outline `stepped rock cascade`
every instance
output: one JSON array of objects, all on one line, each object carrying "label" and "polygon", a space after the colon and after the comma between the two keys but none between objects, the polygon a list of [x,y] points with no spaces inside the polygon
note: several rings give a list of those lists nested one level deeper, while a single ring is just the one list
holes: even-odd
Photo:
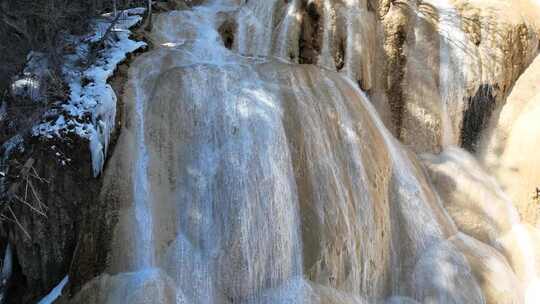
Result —
[{"label": "stepped rock cascade", "polygon": [[386,125],[393,133],[418,152],[439,152],[443,146],[462,145],[471,151],[477,149],[481,131],[485,128],[495,109],[502,104],[514,82],[536,55],[540,33],[536,9],[528,0],[513,0],[511,5],[505,1],[435,0],[390,4],[386,1],[361,0],[257,1],[229,1],[221,2],[230,5],[218,17],[224,22],[221,30],[226,30],[229,47],[239,54],[250,57],[273,57],[296,63],[313,64],[345,74],[367,92]]},{"label": "stepped rock cascade", "polygon": [[[466,99],[480,85],[507,73],[506,67],[483,70],[488,59],[458,23],[462,7],[445,0],[432,1],[406,9],[416,24],[417,39],[406,41],[408,53],[417,51],[403,76],[411,84],[404,99],[420,98],[404,105],[403,130],[392,126],[395,108],[385,92],[384,78],[378,73],[384,46],[378,37],[385,25],[379,23],[374,1],[349,0],[342,1],[212,0],[188,9],[155,14],[149,39],[154,48],[132,61],[124,96],[125,108],[122,131],[104,174],[102,199],[119,205],[106,271],[85,284],[71,299],[71,303],[174,303],[179,304],[362,303],[497,303],[538,303],[540,231],[523,221],[507,195],[468,152],[453,146],[460,143]],[[418,114],[435,116],[427,129],[418,133],[418,142],[412,141],[413,123],[408,119]],[[523,52],[531,58],[536,42],[523,47]],[[415,73],[430,70],[415,84]],[[438,50],[421,62],[421,56],[432,49]],[[441,153],[416,156],[415,150]],[[386,14],[397,14],[399,8],[392,6]],[[528,33],[522,39],[532,41],[536,34]],[[517,71],[505,82],[510,83],[519,75]]]},{"label": "stepped rock cascade", "polygon": [[496,108],[501,105],[515,81],[537,54],[540,29],[536,5],[528,0],[496,1],[446,0],[412,1],[393,3],[370,0],[340,0],[250,1],[222,16],[229,20],[235,34],[232,48],[244,56],[261,56],[281,58],[291,62],[312,64],[343,73],[358,84],[367,93],[388,128],[405,143],[418,152],[439,152],[443,146],[462,145],[470,151],[477,150],[481,132],[487,125]]}]

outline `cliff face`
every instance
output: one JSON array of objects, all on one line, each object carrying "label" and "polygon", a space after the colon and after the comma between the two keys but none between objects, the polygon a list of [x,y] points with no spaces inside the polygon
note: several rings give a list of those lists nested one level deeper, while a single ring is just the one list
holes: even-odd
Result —
[{"label": "cliff face", "polygon": [[[156,72],[187,63],[222,64],[237,54],[252,60],[283,59],[293,64],[309,64],[344,75],[364,91],[391,133],[416,153],[439,152],[448,146],[457,145],[478,154],[500,181],[526,222],[538,225],[538,209],[531,198],[538,185],[535,148],[524,154],[522,146],[537,147],[536,132],[538,60],[523,74],[538,53],[540,30],[538,7],[531,1],[448,0],[410,1],[373,0],[251,1],[224,0],[218,3],[234,8],[223,10],[211,19],[204,1],[169,1],[171,5],[158,7],[183,10],[154,16],[154,31],[147,33],[155,47],[153,60],[147,53],[130,72],[129,80],[150,78],[141,88],[151,95],[165,79],[171,87],[182,87],[182,95],[191,90],[184,78],[180,84],[175,81],[186,73],[183,69],[164,76]],[[154,184],[171,183],[178,177],[167,165],[178,160],[171,149],[182,149],[182,155],[194,152],[159,142],[175,131],[158,119],[162,113],[147,121],[137,113],[148,109],[137,109],[135,86],[130,84],[124,96],[123,81],[117,81],[116,94],[125,98],[118,104],[119,143],[103,177],[93,178],[87,142],[60,143],[40,141],[33,144],[36,148],[21,155],[21,160],[34,157],[36,173],[42,180],[34,180],[40,200],[46,207],[46,218],[21,204],[14,208],[19,223],[4,221],[0,235],[0,250],[8,242],[13,245],[16,258],[16,273],[13,277],[11,303],[30,302],[48,291],[69,272],[72,292],[83,291],[73,300],[77,303],[115,302],[121,295],[94,294],[95,290],[141,288],[165,303],[174,303],[171,278],[160,269],[144,273],[151,284],[136,275],[115,273],[136,270],[135,249],[145,237],[143,230],[129,231],[139,218],[132,204],[144,192],[135,172],[150,170]],[[320,286],[332,285],[351,292],[351,275],[345,267],[371,251],[358,253],[334,237],[348,233],[342,223],[352,220],[345,215],[340,224],[317,223],[317,210],[304,206],[313,190],[302,174],[308,174],[305,151],[312,146],[293,130],[301,130],[298,117],[288,118],[287,133],[291,136],[289,147],[297,149],[293,168],[308,220],[299,236],[315,253],[304,258],[307,275],[321,287],[308,284],[314,298],[323,294],[334,301],[337,297]],[[459,229],[490,245],[505,234],[497,230],[502,227],[509,236],[514,223],[502,222],[493,227],[464,206],[464,202],[505,201],[496,193],[477,195],[459,187],[445,189],[444,182],[459,179],[459,174],[447,168],[443,154],[442,160],[426,160],[430,175]],[[371,283],[362,281],[363,287],[382,297],[392,284],[387,267],[391,267],[390,222],[372,223],[383,236],[372,234],[384,255],[372,259],[381,267],[365,268],[369,275],[380,274],[381,281]],[[458,234],[425,256],[427,269],[432,255],[448,247],[461,248],[468,260],[480,264],[481,257],[470,248],[481,248],[485,256],[493,256],[497,267],[512,272],[505,259],[518,253],[510,252],[503,256]],[[141,124],[147,123],[152,133],[141,136],[161,147],[155,154],[167,156],[170,163],[137,168],[140,156],[132,151],[140,148]],[[364,156],[361,161],[380,164],[367,168],[371,184],[390,189],[394,186],[385,163],[390,157],[385,152]],[[312,91],[319,74],[308,67],[289,70],[274,63],[280,72],[293,75],[278,86],[285,87],[300,77]],[[169,251],[179,246],[171,235],[176,225],[168,224],[159,229],[163,239],[154,240],[166,259]],[[165,205],[156,210],[160,222],[174,222],[169,218],[176,207]],[[222,297],[246,298],[247,288],[230,287]],[[224,49],[217,53],[206,44],[197,44],[201,35],[212,43],[223,42]],[[391,218],[389,206],[383,204],[372,211],[380,218]],[[484,290],[497,289],[488,282],[500,280],[484,272],[473,275],[486,277]],[[53,145],[71,160],[63,167]],[[353,130],[380,144],[383,139],[357,129]],[[399,200],[373,191],[377,201]],[[337,259],[340,246],[349,248],[348,256]],[[155,201],[170,199],[174,195],[164,190]],[[319,92],[323,103],[336,97]],[[310,229],[321,229],[320,236],[308,235]],[[275,69],[266,67],[260,75],[276,73]],[[507,287],[524,276],[508,278]],[[195,227],[188,241],[197,243]],[[338,201],[344,198],[328,194],[329,200]],[[132,299],[145,303],[142,293]],[[105,272],[99,277],[83,288],[84,283]],[[481,170],[473,165],[466,165],[467,170]],[[180,130],[198,127],[179,125]],[[495,290],[487,297],[498,299]],[[175,90],[161,84],[160,90]],[[284,107],[286,113],[300,110]],[[410,261],[402,261],[406,267],[412,268]],[[164,112],[174,112],[177,108],[169,107]],[[24,186],[19,192],[21,197],[27,191]],[[128,77],[125,65],[122,77]],[[513,264],[522,265],[518,257]],[[359,233],[366,227],[356,227]],[[328,82],[320,81],[321,88]],[[495,230],[497,235],[488,237]]]}]

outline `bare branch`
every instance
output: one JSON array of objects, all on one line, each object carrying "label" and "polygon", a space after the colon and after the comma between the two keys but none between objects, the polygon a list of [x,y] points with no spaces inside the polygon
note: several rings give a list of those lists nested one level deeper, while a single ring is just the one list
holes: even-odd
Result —
[{"label": "bare branch", "polygon": [[47,218],[46,214],[32,206],[31,204],[19,197],[20,196],[15,195],[15,199],[20,202],[27,206],[28,207],[35,212],[44,217]]},{"label": "bare branch", "polygon": [[31,181],[29,181],[30,189],[31,189],[34,196],[34,197],[40,206],[45,206],[45,204],[43,204],[38,194],[38,193],[33,185]]},{"label": "bare branch", "polygon": [[11,208],[11,206],[9,206],[7,207],[13,217],[13,218],[15,222],[28,238],[29,239],[31,240],[31,238],[28,232],[27,232],[19,221],[15,214]]}]

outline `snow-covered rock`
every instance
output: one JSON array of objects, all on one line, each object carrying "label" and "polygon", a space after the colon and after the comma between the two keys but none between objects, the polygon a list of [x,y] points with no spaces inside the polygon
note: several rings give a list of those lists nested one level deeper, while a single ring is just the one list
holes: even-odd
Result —
[{"label": "snow-covered rock", "polygon": [[[111,135],[115,125],[117,98],[112,88],[107,81],[113,74],[117,66],[126,59],[127,55],[145,46],[144,42],[135,41],[130,39],[130,28],[140,22],[145,9],[141,8],[135,8],[119,12],[120,16],[106,39],[103,39],[108,29],[116,18],[110,14],[106,14],[94,22],[93,26],[94,30],[92,34],[84,36],[74,36],[68,37],[69,42],[75,46],[75,51],[71,54],[66,55],[63,73],[70,90],[69,98],[57,112],[57,120],[42,123],[34,128],[34,136],[44,136],[50,138],[63,136],[68,133],[73,132],[80,136],[89,140],[92,157],[92,164],[94,176],[99,175],[103,167]],[[103,40],[103,49],[99,50],[95,59],[90,65],[80,68],[81,63],[88,59],[91,51],[91,46]]]},{"label": "snow-covered rock", "polygon": [[30,52],[27,57],[27,62],[24,71],[20,75],[13,77],[10,87],[10,93],[15,99],[20,98],[27,98],[36,102],[43,101],[45,97],[45,93],[46,89],[44,83],[46,82],[46,78],[48,74],[49,66],[47,58],[44,53],[36,52]]}]

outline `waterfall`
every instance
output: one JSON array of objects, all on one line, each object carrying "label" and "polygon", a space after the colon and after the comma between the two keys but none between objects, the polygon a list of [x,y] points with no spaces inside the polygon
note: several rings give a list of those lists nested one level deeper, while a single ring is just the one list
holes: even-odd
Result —
[{"label": "waterfall", "polygon": [[270,54],[273,40],[272,38],[274,23],[274,12],[279,1],[272,0],[270,1],[248,1],[248,3],[240,8],[239,16],[238,19],[243,21],[238,26],[238,36],[243,38],[238,43],[238,52],[241,54],[253,56],[267,56]]},{"label": "waterfall", "polygon": [[457,139],[448,108],[452,103],[461,103],[464,96],[457,95],[463,85],[464,81],[458,77],[459,73],[453,70],[455,67],[460,68],[459,61],[455,62],[451,60],[459,60],[463,55],[459,53],[459,44],[467,39],[461,28],[460,18],[455,8],[447,0],[435,1],[435,6],[439,13],[439,30],[441,35],[440,46],[440,70],[439,81],[441,100],[442,142],[443,147],[457,144]]},{"label": "waterfall", "polygon": [[[137,152],[135,172],[135,181],[133,186],[135,211],[135,215],[138,226],[139,236],[136,240],[138,244],[137,247],[137,267],[151,267],[154,263],[153,250],[153,238],[152,233],[153,229],[152,216],[149,197],[148,167],[148,154],[145,136],[145,116],[144,93],[136,85],[136,101],[135,99],[136,118],[138,127],[136,131],[137,137]],[[134,83],[139,80],[133,79]]]},{"label": "waterfall", "polygon": [[[155,48],[132,62],[126,96],[127,117],[117,150],[110,161],[107,181],[128,183],[114,192],[123,209],[114,238],[109,272],[113,274],[99,283],[101,303],[113,303],[127,293],[135,304],[155,294],[160,303],[248,303],[491,303],[498,285],[508,293],[508,303],[517,303],[524,292],[513,292],[509,286],[536,278],[534,271],[519,273],[525,259],[535,259],[536,249],[511,249],[511,244],[525,244],[518,216],[511,208],[505,218],[517,232],[479,240],[486,231],[470,236],[464,224],[458,220],[449,205],[450,194],[443,191],[429,164],[437,161],[426,156],[421,162],[388,131],[364,90],[372,87],[374,49],[370,48],[375,30],[365,1],[346,1],[332,8],[332,1],[323,1],[323,28],[335,22],[327,16],[336,13],[347,36],[337,38],[337,31],[324,28],[319,64],[326,68],[297,64],[301,1],[214,1],[186,10],[157,14],[149,37]],[[465,39],[452,16],[457,15],[446,2],[439,1],[441,32],[440,84],[445,146],[456,143],[449,105],[463,98],[455,93],[463,78],[452,70],[461,55],[448,44]],[[334,64],[330,45],[344,38],[343,71]],[[226,46],[219,30],[224,23],[235,24],[234,44]],[[489,197],[498,199],[504,196],[497,190]],[[472,178],[484,179],[480,172]]]},{"label": "waterfall", "polygon": [[[394,274],[392,291],[399,294],[404,292],[403,287],[414,290],[412,296],[424,303],[460,303],[464,302],[473,303],[484,303],[481,290],[472,274],[465,256],[455,247],[446,243],[446,239],[457,233],[457,229],[449,215],[443,207],[440,199],[427,182],[406,152],[392,136],[378,117],[377,113],[363,93],[347,78],[352,88],[356,90],[358,95],[363,96],[362,100],[365,108],[380,131],[388,148],[394,169],[393,175],[395,179],[396,202],[400,205],[395,206],[400,228],[407,231],[405,239],[399,234],[394,240],[394,250],[398,249],[392,265],[394,269],[404,269],[405,274],[398,273]],[[408,286],[402,282],[412,278],[405,273],[413,271],[413,286]]]},{"label": "waterfall", "polygon": [[440,38],[439,45],[439,78],[438,83],[441,102],[440,107],[441,135],[441,145],[445,147],[458,144],[459,138],[458,130],[459,130],[461,123],[459,112],[463,107],[465,95],[464,89],[466,81],[465,76],[465,59],[471,55],[467,54],[469,39],[463,31],[461,21],[461,16],[453,5],[447,0],[432,0],[427,2],[432,5],[438,14],[438,24]]}]

